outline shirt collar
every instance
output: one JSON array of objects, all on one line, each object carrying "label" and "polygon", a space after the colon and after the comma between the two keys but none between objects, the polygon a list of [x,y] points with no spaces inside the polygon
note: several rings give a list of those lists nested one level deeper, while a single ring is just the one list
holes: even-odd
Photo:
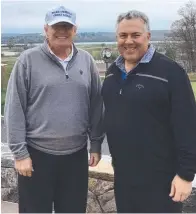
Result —
[{"label": "shirt collar", "polygon": [[61,62],[67,62],[71,60],[73,56],[74,48],[73,49],[73,45],[72,43],[72,47],[71,50],[72,48],[71,52],[68,57],[63,60],[54,54],[52,50],[50,49],[49,45],[47,45],[48,47],[49,52],[53,55]]},{"label": "shirt collar", "polygon": [[[154,46],[151,44],[150,44],[148,49],[144,56],[142,58],[138,63],[138,64],[141,63],[149,63],[151,60],[154,54],[155,50]],[[123,67],[124,69],[124,60],[123,56],[120,55],[115,61],[116,65],[121,69]]]}]

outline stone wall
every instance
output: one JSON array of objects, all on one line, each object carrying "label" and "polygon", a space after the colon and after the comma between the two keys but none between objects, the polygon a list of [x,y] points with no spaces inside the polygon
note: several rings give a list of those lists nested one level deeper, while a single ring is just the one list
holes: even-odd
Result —
[{"label": "stone wall", "polygon": [[13,159],[9,158],[3,158],[2,156],[1,163],[1,200],[6,201],[17,203],[18,201],[17,180],[17,174],[14,168],[14,163]]},{"label": "stone wall", "polygon": [[[98,166],[99,167],[90,168],[89,173],[89,183],[88,198],[87,213],[116,213],[116,208],[114,196],[113,176],[113,172],[110,163],[106,163],[102,160]],[[1,192],[2,200],[12,202],[18,203],[17,180],[17,174],[14,168],[14,163],[12,158],[6,158],[2,157],[1,162]],[[187,213],[196,213],[196,188],[193,188],[192,194],[189,198],[184,204],[183,211]]]}]

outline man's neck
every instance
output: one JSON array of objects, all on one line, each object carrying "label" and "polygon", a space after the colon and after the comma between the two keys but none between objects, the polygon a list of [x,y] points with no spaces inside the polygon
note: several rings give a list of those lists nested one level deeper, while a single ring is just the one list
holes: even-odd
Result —
[{"label": "man's neck", "polygon": [[137,64],[136,62],[130,62],[126,60],[125,61],[125,69],[127,73],[133,69]]},{"label": "man's neck", "polygon": [[50,46],[48,43],[49,47],[54,54],[61,59],[64,60],[71,54],[72,50],[72,46],[65,48],[55,48],[51,46]]}]

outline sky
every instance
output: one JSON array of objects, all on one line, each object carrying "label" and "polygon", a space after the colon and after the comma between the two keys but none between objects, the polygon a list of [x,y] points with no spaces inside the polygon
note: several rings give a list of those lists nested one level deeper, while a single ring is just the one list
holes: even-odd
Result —
[{"label": "sky", "polygon": [[117,17],[120,13],[126,12],[130,10],[138,10],[144,12],[149,17],[150,21],[150,25],[152,30],[169,30],[172,22],[179,18],[177,11],[189,0],[59,0],[53,1],[47,0],[37,1],[27,0],[23,1],[13,0],[1,0],[1,33],[43,33],[44,20],[47,10],[57,6],[63,5],[68,8],[76,12],[78,29],[80,31],[90,31],[99,32],[97,31],[114,32],[115,30],[115,25]]}]

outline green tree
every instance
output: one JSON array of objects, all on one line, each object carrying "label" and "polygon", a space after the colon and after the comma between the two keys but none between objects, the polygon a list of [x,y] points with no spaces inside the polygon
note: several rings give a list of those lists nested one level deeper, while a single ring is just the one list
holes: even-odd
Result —
[{"label": "green tree", "polygon": [[15,44],[14,37],[10,37],[7,43],[8,48],[11,50],[14,46]]}]

